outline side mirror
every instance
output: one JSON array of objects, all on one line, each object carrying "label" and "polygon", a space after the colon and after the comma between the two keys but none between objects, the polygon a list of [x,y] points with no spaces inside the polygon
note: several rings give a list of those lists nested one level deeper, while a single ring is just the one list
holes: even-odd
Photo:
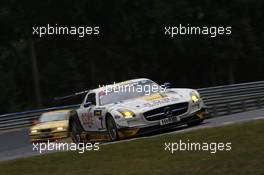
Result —
[{"label": "side mirror", "polygon": [[92,102],[89,102],[89,101],[83,104],[85,105],[82,105],[86,108],[92,105]]},{"label": "side mirror", "polygon": [[162,88],[170,88],[171,87],[171,83],[170,82],[166,82],[160,86],[164,87]]}]

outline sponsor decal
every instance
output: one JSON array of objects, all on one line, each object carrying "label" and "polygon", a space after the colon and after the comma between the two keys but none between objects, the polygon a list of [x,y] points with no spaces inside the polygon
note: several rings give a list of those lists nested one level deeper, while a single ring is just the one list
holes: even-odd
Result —
[{"label": "sponsor decal", "polygon": [[163,97],[159,94],[152,94],[154,95],[139,97],[142,99],[147,101],[151,101],[159,99],[160,99]]},{"label": "sponsor decal", "polygon": [[151,102],[146,103],[142,106],[147,107],[151,107],[160,105],[172,102],[178,101],[180,99],[173,97],[169,98],[164,98],[156,100],[154,100]]},{"label": "sponsor decal", "polygon": [[94,116],[101,116],[102,115],[102,111],[100,110],[94,110]]},{"label": "sponsor decal", "polygon": [[81,119],[84,125],[88,125],[88,127],[91,127],[93,125],[94,121],[92,115],[91,115],[88,113],[84,113],[81,115]]}]

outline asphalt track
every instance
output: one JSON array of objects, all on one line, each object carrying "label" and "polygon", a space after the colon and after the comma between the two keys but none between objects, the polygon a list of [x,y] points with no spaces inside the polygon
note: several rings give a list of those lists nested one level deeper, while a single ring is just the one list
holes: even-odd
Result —
[{"label": "asphalt track", "polygon": [[[32,156],[36,155],[40,155],[40,153],[36,151],[33,151],[33,146],[29,141],[28,133],[28,129],[18,129],[20,130],[16,130],[5,132],[0,133],[0,161],[16,159],[17,158]],[[206,120],[203,124],[196,127],[186,128],[188,127],[180,127],[168,130],[161,133],[154,133],[154,134],[138,138],[129,139],[121,141],[109,143],[105,143],[108,144],[114,144],[120,142],[132,141],[136,139],[144,139],[147,137],[155,137],[161,135],[168,134],[172,134],[190,131],[190,130],[194,130],[204,128],[213,127],[230,124],[243,122],[247,121],[254,120],[264,119],[264,109],[260,109],[260,110],[251,111],[235,114],[219,117],[214,118]]]}]

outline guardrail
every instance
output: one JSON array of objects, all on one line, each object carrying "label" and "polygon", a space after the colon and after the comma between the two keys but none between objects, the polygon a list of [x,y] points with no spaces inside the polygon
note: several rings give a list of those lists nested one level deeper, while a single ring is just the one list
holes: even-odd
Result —
[{"label": "guardrail", "polygon": [[206,105],[209,106],[209,111],[212,117],[226,115],[236,113],[262,108],[264,107],[264,81],[260,81],[258,82],[253,82],[249,83],[237,84],[223,86],[219,86],[206,88],[198,89]]},{"label": "guardrail", "polygon": [[[212,117],[225,115],[257,109],[264,107],[264,81],[257,82],[253,82],[249,83],[237,84],[222,86],[211,87],[199,89],[198,90],[205,103],[209,107],[209,111]],[[0,115],[0,130],[6,130],[24,127],[27,127],[31,125],[33,120],[38,118],[43,112],[65,109],[73,109],[79,107],[79,105],[72,105],[68,106],[62,106],[50,108],[41,109],[10,114]]]}]

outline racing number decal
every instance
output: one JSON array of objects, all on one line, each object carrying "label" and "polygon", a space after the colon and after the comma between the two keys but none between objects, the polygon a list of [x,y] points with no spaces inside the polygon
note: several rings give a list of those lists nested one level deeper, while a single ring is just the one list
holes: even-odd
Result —
[{"label": "racing number decal", "polygon": [[88,125],[88,127],[92,127],[92,126],[94,122],[92,115],[91,115],[88,113],[83,113],[81,116],[82,121],[84,125]]},{"label": "racing number decal", "polygon": [[99,120],[99,124],[97,121],[98,125],[97,123],[98,126],[98,129],[101,130],[105,129],[104,128],[103,123],[102,110],[94,110],[94,115],[96,118],[97,116]]},{"label": "racing number decal", "polygon": [[89,129],[98,130],[104,130],[105,128],[103,122],[104,124],[103,119],[104,119],[102,115],[102,110],[95,109],[97,110],[91,110],[85,111],[85,112],[81,114],[81,120],[84,126],[89,127]]},{"label": "racing number decal", "polygon": [[100,122],[101,126],[99,127],[98,125],[98,128],[99,130],[103,130],[104,129],[103,122],[103,117],[99,117]]}]

